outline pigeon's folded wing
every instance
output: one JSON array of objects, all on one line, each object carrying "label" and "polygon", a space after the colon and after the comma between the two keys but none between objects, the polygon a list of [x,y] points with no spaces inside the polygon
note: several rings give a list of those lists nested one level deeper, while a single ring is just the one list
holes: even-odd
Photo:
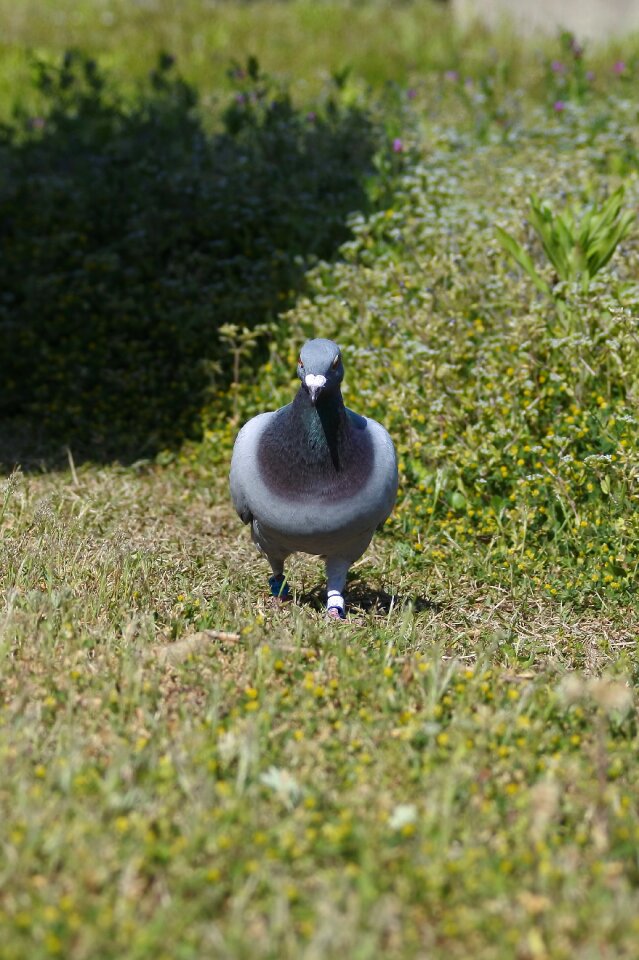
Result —
[{"label": "pigeon's folded wing", "polygon": [[252,522],[253,514],[247,493],[255,470],[255,455],[256,439],[260,434],[271,413],[265,413],[251,419],[239,432],[234,445],[230,471],[230,487],[231,497],[236,510],[243,523],[247,524]]},{"label": "pigeon's folded wing", "polygon": [[247,502],[242,489],[240,485],[235,485],[231,484],[231,494],[233,503],[238,514],[243,523],[247,524],[251,523],[253,519],[253,515]]}]

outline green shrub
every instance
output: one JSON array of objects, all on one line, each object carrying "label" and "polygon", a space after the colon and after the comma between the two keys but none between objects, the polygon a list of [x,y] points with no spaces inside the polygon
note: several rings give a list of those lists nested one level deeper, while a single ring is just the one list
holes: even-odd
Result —
[{"label": "green shrub", "polygon": [[[530,590],[586,604],[634,592],[639,559],[635,451],[639,440],[636,413],[639,379],[636,325],[639,303],[637,242],[630,230],[632,214],[620,215],[622,193],[615,175],[600,173],[601,157],[621,133],[632,131],[633,108],[622,100],[604,104],[607,122],[593,138],[589,110],[560,115],[534,111],[512,126],[508,146],[497,134],[489,144],[479,148],[473,119],[460,115],[454,90],[446,94],[435,118],[431,106],[441,91],[433,86],[411,101],[412,116],[405,116],[405,171],[396,171],[392,203],[384,210],[351,218],[354,238],[343,245],[341,262],[320,265],[309,275],[310,293],[290,312],[258,391],[247,383],[243,401],[244,416],[286,401],[297,347],[309,335],[333,336],[345,347],[348,405],[385,423],[399,447],[402,482],[399,506],[391,525],[408,565],[421,564],[426,579],[467,575],[525,593]],[[577,268],[550,289],[551,264],[534,268],[543,290],[538,292],[512,263],[494,237],[497,220],[509,235],[527,214],[525,197],[544,187],[550,208],[578,202],[595,179],[609,202],[585,214],[591,225],[603,214],[607,255],[588,271],[588,285]],[[627,209],[637,200],[634,180],[625,183]],[[613,260],[608,255],[626,233],[626,238]],[[232,425],[222,439],[231,443]]]}]

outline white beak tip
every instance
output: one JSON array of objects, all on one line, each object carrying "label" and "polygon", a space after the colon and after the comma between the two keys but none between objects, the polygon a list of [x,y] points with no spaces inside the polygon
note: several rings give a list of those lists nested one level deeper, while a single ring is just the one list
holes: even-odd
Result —
[{"label": "white beak tip", "polygon": [[313,388],[318,389],[326,385],[326,377],[322,375],[309,374],[305,376],[305,385],[309,388]]}]

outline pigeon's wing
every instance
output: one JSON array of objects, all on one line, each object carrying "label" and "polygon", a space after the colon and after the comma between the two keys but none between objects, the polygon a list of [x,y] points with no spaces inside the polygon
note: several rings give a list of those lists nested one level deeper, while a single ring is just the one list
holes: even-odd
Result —
[{"label": "pigeon's wing", "polygon": [[233,482],[233,477],[231,480],[231,495],[233,503],[238,514],[243,523],[247,524],[251,523],[253,519],[253,515],[244,493],[243,487],[241,483]]},{"label": "pigeon's wing", "polygon": [[253,512],[250,500],[251,481],[257,468],[257,442],[267,420],[273,414],[265,413],[253,418],[239,432],[234,445],[229,478],[231,498],[237,512],[243,523],[247,524],[253,521]]},{"label": "pigeon's wing", "polygon": [[398,486],[398,469],[396,452],[391,437],[382,425],[370,419],[368,425],[372,435],[375,449],[378,466],[376,473],[377,484],[376,497],[379,507],[381,518],[376,525],[377,529],[381,529],[391,513],[396,501]]},{"label": "pigeon's wing", "polygon": [[239,432],[234,445],[229,478],[231,498],[235,508],[242,522],[246,524],[251,523],[253,519],[253,514],[247,496],[247,481],[250,474],[251,445],[250,426],[250,421]]}]

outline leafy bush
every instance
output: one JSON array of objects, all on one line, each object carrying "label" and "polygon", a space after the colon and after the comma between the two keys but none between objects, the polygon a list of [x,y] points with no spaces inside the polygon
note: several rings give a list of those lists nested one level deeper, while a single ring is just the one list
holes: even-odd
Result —
[{"label": "leafy bush", "polygon": [[234,72],[238,90],[223,115],[221,132],[208,136],[203,127],[195,91],[175,74],[171,58],[164,56],[144,87],[128,100],[90,58],[70,52],[57,68],[38,64],[37,83],[49,106],[44,115],[4,130],[0,144],[3,173],[0,183],[0,333],[4,362],[0,417],[25,422],[44,442],[71,444],[76,454],[97,458],[138,457],[175,444],[196,429],[204,395],[228,378],[216,331],[228,322],[250,326],[268,320],[289,301],[311,259],[329,257],[346,236],[345,214],[367,204],[363,182],[370,169],[375,137],[370,119],[356,106],[344,106],[333,88],[312,114],[294,106],[287,92],[262,75],[255,60]]},{"label": "leafy bush", "polygon": [[[399,446],[402,481],[400,504],[392,523],[408,565],[422,563],[425,578],[458,578],[463,571],[481,581],[588,604],[635,591],[639,559],[635,454],[638,440],[636,404],[639,393],[637,242],[629,230],[633,214],[621,214],[621,189],[614,175],[600,173],[600,160],[620,131],[632,131],[632,106],[612,99],[605,106],[608,122],[593,136],[589,111],[551,115],[536,110],[512,126],[507,147],[499,134],[484,148],[477,145],[473,118],[460,117],[454,90],[444,96],[437,116],[428,110],[440,91],[427,90],[412,100],[404,137],[405,171],[397,173],[392,206],[351,220],[354,238],[343,246],[341,262],[319,265],[309,276],[311,296],[299,300],[260,380],[261,391],[247,385],[243,401],[245,416],[285,401],[291,387],[285,388],[299,343],[309,335],[334,336],[345,348],[349,405],[385,423]],[[542,296],[512,264],[494,237],[497,221],[509,235],[526,213],[524,198],[544,186],[550,211],[562,202],[576,205],[595,179],[608,201],[577,216],[575,247],[588,224],[595,254],[604,246],[606,255],[587,267],[588,284],[579,283],[581,265],[554,286],[549,298],[551,264],[533,268],[544,288]],[[628,210],[636,204],[635,181],[629,177],[625,184]],[[608,256],[627,233],[616,257]]]}]

